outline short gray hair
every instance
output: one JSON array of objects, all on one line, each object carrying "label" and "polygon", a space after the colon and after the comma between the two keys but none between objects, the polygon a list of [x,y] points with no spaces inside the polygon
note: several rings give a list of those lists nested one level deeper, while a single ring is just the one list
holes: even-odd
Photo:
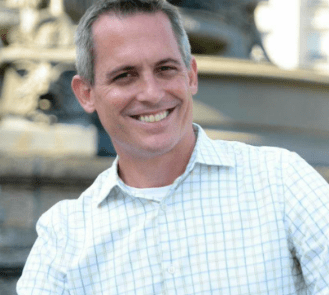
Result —
[{"label": "short gray hair", "polygon": [[191,59],[191,49],[187,34],[183,26],[180,14],[177,8],[169,3],[165,0],[101,0],[89,7],[81,19],[78,25],[75,38],[76,44],[76,65],[77,73],[87,82],[92,86],[94,83],[94,64],[95,56],[92,32],[92,26],[97,19],[102,15],[112,12],[118,15],[124,16],[131,15],[142,12],[143,13],[153,13],[162,12],[167,15],[171,23],[172,28],[178,44],[181,55],[185,65],[189,70]]}]

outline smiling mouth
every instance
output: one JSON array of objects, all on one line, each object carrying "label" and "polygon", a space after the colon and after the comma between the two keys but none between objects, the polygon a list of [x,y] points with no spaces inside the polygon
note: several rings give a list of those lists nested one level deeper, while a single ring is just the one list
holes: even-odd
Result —
[{"label": "smiling mouth", "polygon": [[142,122],[151,123],[158,122],[166,118],[174,109],[173,107],[172,109],[170,109],[156,113],[156,114],[147,115],[143,115],[133,116],[131,117]]}]

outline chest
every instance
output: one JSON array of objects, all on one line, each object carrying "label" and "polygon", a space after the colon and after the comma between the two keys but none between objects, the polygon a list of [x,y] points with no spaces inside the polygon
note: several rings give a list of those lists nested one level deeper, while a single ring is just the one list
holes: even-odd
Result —
[{"label": "chest", "polygon": [[69,275],[80,273],[80,288],[84,288],[86,294],[96,294],[93,288],[110,291],[110,294],[212,294],[229,294],[271,294],[279,291],[283,294],[290,294],[293,289],[293,280],[291,274],[293,263],[287,244],[282,204],[275,188],[267,185],[257,188],[247,185],[243,182],[213,181],[194,181],[192,177],[190,181],[184,183],[160,202],[120,196],[93,214],[87,224],[85,244],[70,269]]}]

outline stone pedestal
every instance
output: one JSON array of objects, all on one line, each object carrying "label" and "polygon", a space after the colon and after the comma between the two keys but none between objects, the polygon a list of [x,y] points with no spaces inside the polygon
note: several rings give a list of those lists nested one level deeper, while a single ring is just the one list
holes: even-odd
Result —
[{"label": "stone pedestal", "polygon": [[43,123],[37,123],[28,121],[24,119],[9,117],[0,121],[0,153],[4,154],[9,153],[12,155],[27,155],[50,156],[67,156],[71,155],[82,156],[94,156],[97,152],[97,130],[95,126],[85,127],[77,125],[59,124],[48,125]]}]

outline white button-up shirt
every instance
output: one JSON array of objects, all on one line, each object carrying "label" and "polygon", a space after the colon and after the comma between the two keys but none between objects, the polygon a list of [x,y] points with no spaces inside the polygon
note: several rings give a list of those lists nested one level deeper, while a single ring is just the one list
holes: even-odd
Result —
[{"label": "white button-up shirt", "polygon": [[195,125],[198,135],[196,146],[185,172],[170,187],[163,199],[140,195],[133,195],[119,184],[116,160],[111,168],[99,175],[94,184],[83,193],[79,199],[60,202],[43,215],[37,224],[38,238],[30,254],[17,288],[18,295],[33,294],[89,295],[96,294],[140,295],[161,294],[230,294],[234,295],[251,294],[274,294],[278,295],[299,294],[329,294],[329,186],[321,176],[296,154],[282,149],[265,147],[255,147],[236,142],[214,141],[208,138],[202,129]]}]

